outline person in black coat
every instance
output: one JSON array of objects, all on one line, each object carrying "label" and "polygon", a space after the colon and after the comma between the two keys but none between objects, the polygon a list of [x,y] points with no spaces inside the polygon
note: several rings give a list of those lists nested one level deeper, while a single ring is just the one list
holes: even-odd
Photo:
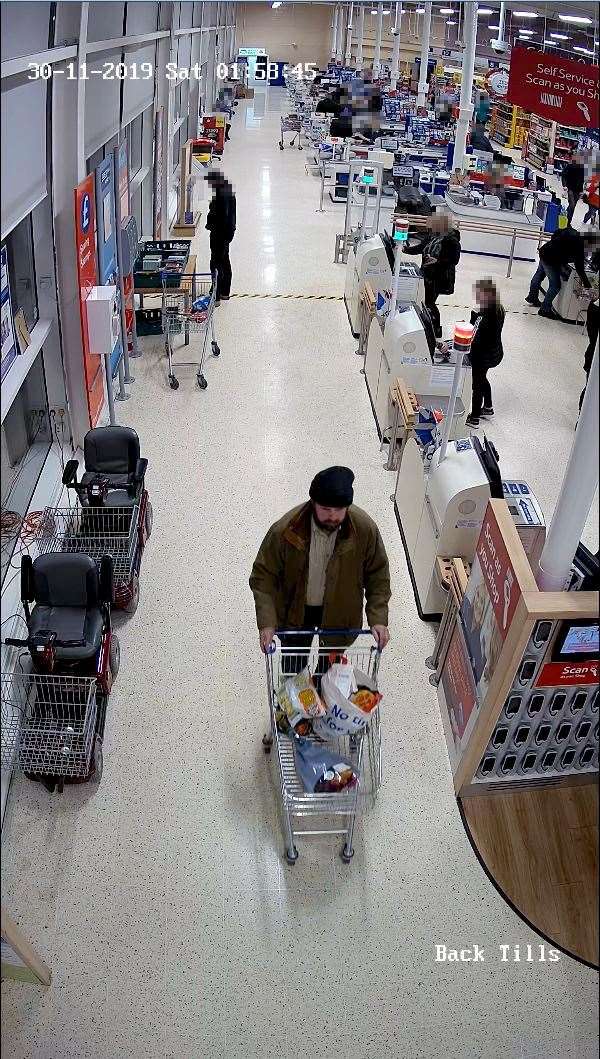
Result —
[{"label": "person in black coat", "polygon": [[600,301],[597,297],[589,303],[586,315],[586,328],[589,340],[587,348],[584,355],[584,370],[586,378],[586,383],[581,393],[579,401],[579,410],[581,410],[587,387],[587,383],[595,354],[600,332]]},{"label": "person in black coat", "polygon": [[436,212],[431,218],[430,227],[417,242],[405,247],[404,253],[411,254],[422,253],[422,263],[421,267],[425,288],[425,304],[430,313],[436,337],[440,338],[442,333],[440,314],[436,304],[439,295],[454,293],[456,266],[459,262],[461,249],[459,231],[450,228],[448,213]]},{"label": "person in black coat", "polygon": [[[573,265],[586,290],[591,286],[585,270],[585,251],[596,243],[597,237],[595,233],[582,234],[570,226],[556,230],[549,241],[539,248],[539,266],[531,280],[529,292],[525,300],[528,304],[539,307],[538,315],[559,321],[563,318],[553,309],[553,302],[561,289],[563,273],[567,265]],[[542,280],[548,277],[548,288],[542,303],[538,300]]]},{"label": "person in black coat", "polygon": [[210,271],[217,274],[216,304],[229,299],[232,275],[228,249],[236,231],[236,198],[231,185],[219,170],[212,170],[207,174],[206,179],[213,192],[208,212],[206,226],[210,233]]},{"label": "person in black coat", "polygon": [[481,279],[475,284],[474,293],[478,308],[471,315],[471,323],[476,325],[470,351],[470,357],[472,369],[472,402],[471,411],[466,421],[466,425],[475,428],[479,426],[481,417],[488,419],[494,415],[491,386],[487,376],[489,370],[499,365],[503,358],[502,332],[505,316],[495,285],[491,279]]},{"label": "person in black coat", "polygon": [[584,190],[585,172],[583,161],[583,156],[576,152],[572,160],[567,163],[563,168],[561,177],[562,183],[566,190],[568,199],[567,218],[569,224],[570,224],[578,202]]}]

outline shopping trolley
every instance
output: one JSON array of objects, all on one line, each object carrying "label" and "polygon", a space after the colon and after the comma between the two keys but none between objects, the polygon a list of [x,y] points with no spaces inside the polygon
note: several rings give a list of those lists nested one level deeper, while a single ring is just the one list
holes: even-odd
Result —
[{"label": "shopping trolley", "polygon": [[[358,784],[339,793],[307,793],[296,769],[294,746],[294,738],[280,732],[277,725],[278,688],[285,678],[308,666],[318,688],[321,675],[328,669],[331,662],[343,658],[370,678],[376,687],[381,654],[369,630],[316,629],[312,630],[277,630],[278,641],[274,641],[271,652],[266,654],[266,671],[270,721],[270,730],[262,739],[266,754],[275,746],[287,863],[294,864],[299,855],[295,842],[296,838],[306,836],[343,835],[345,841],[339,856],[348,864],[354,855],[353,838],[357,812],[374,804],[381,784],[381,748],[380,707],[375,710],[364,729],[353,735],[328,737],[324,744],[340,753],[340,757],[350,762],[359,777]],[[295,819],[318,822],[318,818],[345,825],[318,829],[296,828]],[[303,646],[311,635],[313,640],[310,646]],[[346,647],[348,640],[355,641]]]},{"label": "shopping trolley", "polygon": [[165,349],[168,359],[168,378],[170,387],[175,390],[179,388],[179,382],[174,373],[173,366],[173,340],[176,335],[183,334],[185,345],[189,344],[190,333],[202,337],[202,347],[200,361],[197,367],[197,379],[199,387],[204,390],[208,384],[203,373],[204,362],[207,350],[209,331],[211,336],[211,349],[213,356],[218,357],[221,351],[215,337],[214,314],[216,299],[217,276],[209,273],[194,273],[184,277],[179,288],[168,287],[168,277],[164,273],[162,279],[162,323],[165,340]]},{"label": "shopping trolley", "polygon": [[281,132],[279,144],[280,150],[284,151],[284,134],[289,133],[294,134],[288,146],[293,146],[298,138],[298,150],[304,150],[299,141],[300,133],[302,125],[302,120],[299,114],[290,114],[281,118]]}]

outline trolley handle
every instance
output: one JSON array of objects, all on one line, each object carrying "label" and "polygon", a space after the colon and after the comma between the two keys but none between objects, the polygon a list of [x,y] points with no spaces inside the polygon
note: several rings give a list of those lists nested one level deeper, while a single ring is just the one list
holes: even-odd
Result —
[{"label": "trolley handle", "polygon": [[[86,643],[85,639],[81,638],[77,639],[70,639],[68,640],[56,639],[52,641],[52,647],[61,647],[65,648],[76,647],[83,647]],[[32,642],[30,638],[20,639],[22,638],[17,638],[7,637],[2,643],[7,646],[24,647],[30,647]]]},{"label": "trolley handle", "polygon": [[358,628],[332,628],[310,627],[312,628],[300,629],[296,628],[292,629],[279,628],[275,629],[276,635],[295,636],[305,636],[310,633],[314,635],[341,635],[345,636],[372,635],[370,627],[366,629]]}]

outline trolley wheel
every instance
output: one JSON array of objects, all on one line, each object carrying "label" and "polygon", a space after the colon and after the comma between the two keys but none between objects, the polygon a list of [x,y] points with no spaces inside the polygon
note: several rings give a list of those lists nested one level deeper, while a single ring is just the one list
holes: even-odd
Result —
[{"label": "trolley wheel", "polygon": [[133,615],[137,609],[139,602],[140,593],[139,578],[137,574],[133,574],[131,580],[131,594],[129,600],[122,609],[129,615]]},{"label": "trolley wheel", "polygon": [[297,850],[294,846],[293,851],[287,850],[285,855],[287,863],[291,866],[295,864],[297,860],[299,855]]},{"label": "trolley wheel", "polygon": [[265,754],[270,754],[272,747],[273,741],[273,737],[269,734],[265,734],[262,738],[262,744]]},{"label": "trolley wheel", "polygon": [[113,682],[115,680],[120,668],[120,644],[116,633],[111,632],[111,636],[109,650],[109,664]]},{"label": "trolley wheel", "polygon": [[282,152],[284,149],[284,145],[281,143],[277,144]]},{"label": "trolley wheel", "polygon": [[169,379],[169,384],[171,389],[176,390],[179,388],[179,382],[175,376],[170,374]]},{"label": "trolley wheel", "polygon": [[90,780],[96,783],[99,783],[102,777],[103,769],[103,759],[102,740],[100,736],[96,736],[92,756],[90,775]]},{"label": "trolley wheel", "polygon": [[303,150],[303,146],[299,145],[298,148],[299,151],[302,151]]},{"label": "trolley wheel", "polygon": [[199,387],[203,390],[207,389],[208,384],[205,378],[202,374],[198,374],[197,377]]},{"label": "trolley wheel", "polygon": [[147,500],[144,518],[144,526],[146,534],[146,540],[150,537],[152,531],[153,525],[153,509],[150,500]]},{"label": "trolley wheel", "polygon": [[212,352],[215,357],[219,356],[221,352],[220,348],[217,342],[215,341],[214,340],[211,344]]},{"label": "trolley wheel", "polygon": [[348,852],[346,844],[340,852],[340,857],[344,864],[349,864],[354,856],[354,849]]},{"label": "trolley wheel", "polygon": [[432,670],[436,668],[436,664],[434,659],[433,656],[428,656],[425,661],[425,665],[428,669]]}]

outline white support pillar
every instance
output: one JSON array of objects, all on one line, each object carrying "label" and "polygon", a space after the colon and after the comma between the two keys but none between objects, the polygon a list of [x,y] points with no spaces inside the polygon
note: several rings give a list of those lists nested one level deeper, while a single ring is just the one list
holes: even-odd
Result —
[{"label": "white support pillar", "polygon": [[360,1],[357,40],[356,65],[358,71],[362,70],[363,62],[364,25],[365,19],[365,11],[364,0]]},{"label": "white support pillar", "polygon": [[506,15],[506,5],[505,0],[503,0],[500,4],[499,20],[498,39],[499,41],[504,42],[505,19]]},{"label": "white support pillar", "polygon": [[337,3],[333,8],[332,21],[331,28],[332,32],[331,37],[331,43],[330,54],[332,58],[335,58],[337,50],[338,23],[339,19],[339,6]]},{"label": "white support pillar", "polygon": [[539,567],[536,578],[538,586],[542,591],[562,591],[568,579],[572,563],[598,487],[599,432],[598,427],[599,375],[599,347],[597,343],[571,453],[552,520],[548,529],[545,544],[539,560]]},{"label": "white support pillar", "polygon": [[384,7],[382,2],[379,2],[377,6],[377,14],[376,33],[373,68],[374,77],[378,78],[380,73],[381,61],[381,48],[383,28],[383,19]]},{"label": "white support pillar", "polygon": [[463,58],[461,91],[460,95],[459,116],[456,128],[453,168],[464,168],[465,164],[467,138],[473,113],[472,92],[473,92],[475,52],[477,35],[477,22],[478,2],[474,0],[466,5],[464,13],[464,28],[465,48]]},{"label": "white support pillar", "polygon": [[338,25],[338,32],[336,50],[336,59],[339,64],[343,61],[344,53],[345,29],[345,10],[343,6],[340,6]]},{"label": "white support pillar", "polygon": [[426,104],[428,86],[427,81],[427,76],[429,53],[429,49],[431,30],[432,6],[431,0],[427,0],[424,6],[425,10],[423,17],[421,43],[421,49],[417,104],[417,108],[424,108]]},{"label": "white support pillar", "polygon": [[353,18],[354,3],[350,3],[348,16],[347,33],[346,44],[345,61],[346,67],[350,64],[352,53]]},{"label": "white support pillar", "polygon": [[392,90],[396,89],[399,73],[400,43],[400,38],[402,11],[402,2],[396,2],[394,30],[393,28],[393,45],[391,67],[390,86]]}]

